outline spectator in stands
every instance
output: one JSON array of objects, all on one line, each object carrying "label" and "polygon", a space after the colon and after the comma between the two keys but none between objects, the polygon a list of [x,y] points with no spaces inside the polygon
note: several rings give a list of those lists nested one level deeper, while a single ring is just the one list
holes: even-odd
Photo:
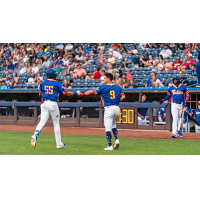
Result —
[{"label": "spectator in stands", "polygon": [[118,73],[115,74],[114,85],[122,86],[121,85],[121,81],[120,74]]},{"label": "spectator in stands", "polygon": [[84,70],[86,69],[81,68],[81,65],[80,62],[75,70],[74,69],[73,76],[72,75],[73,79],[84,79],[87,74],[88,73]]},{"label": "spectator in stands", "polygon": [[156,87],[154,88],[160,87],[164,87],[164,86],[160,80],[158,79],[156,75],[153,75],[152,77],[151,84],[152,82],[152,87]]},{"label": "spectator in stands", "polygon": [[13,71],[15,67],[11,62],[12,61],[8,61],[8,65],[6,66],[6,70],[11,71]]},{"label": "spectator in stands", "polygon": [[58,59],[57,63],[60,65],[63,65],[62,57],[59,56]]},{"label": "spectator in stands", "polygon": [[[146,89],[148,87],[154,87],[152,85],[152,81],[150,80],[152,80],[152,76],[155,76],[156,75],[155,72],[152,72],[151,74],[151,78],[150,77],[145,85]],[[164,79],[163,81],[161,78],[157,78],[162,82],[160,83],[164,83]]]},{"label": "spectator in stands", "polygon": [[28,78],[28,82],[25,83],[28,84],[35,84],[35,75],[32,71],[31,76],[32,77]]},{"label": "spectator in stands", "polygon": [[14,80],[12,76],[10,80],[10,81],[7,82],[7,89],[15,89],[13,88],[17,86],[17,85]]},{"label": "spectator in stands", "polygon": [[107,61],[106,60],[107,64],[109,64],[114,65],[115,63],[115,59],[112,54],[113,53],[109,53],[109,57]]},{"label": "spectator in stands", "polygon": [[144,46],[145,49],[151,49],[152,48],[152,44],[154,43],[145,43]]},{"label": "spectator in stands", "polygon": [[100,68],[100,72],[99,70],[100,74],[103,69],[105,72],[105,69],[100,62],[99,64],[98,62],[98,67]]},{"label": "spectator in stands", "polygon": [[169,45],[171,49],[173,52],[179,49],[180,49],[180,47],[179,43],[170,43],[170,45]]},{"label": "spectator in stands", "polygon": [[197,76],[196,71],[196,64],[192,64],[191,67],[192,70],[190,76],[189,77],[191,78],[195,76]]},{"label": "spectator in stands", "polygon": [[149,56],[149,60],[147,61],[145,66],[148,67],[154,68],[156,65],[156,61],[155,63],[154,57],[151,53]]},{"label": "spectator in stands", "polygon": [[57,76],[61,73],[59,72],[63,69],[59,66],[61,65],[57,62],[55,67],[54,68],[57,74]]},{"label": "spectator in stands", "polygon": [[76,55],[75,60],[78,62],[82,62],[84,58],[83,57],[81,52],[80,51],[78,55]]},{"label": "spectator in stands", "polygon": [[17,63],[17,58],[15,56],[13,59],[13,65],[15,66],[18,62]]},{"label": "spectator in stands", "polygon": [[106,57],[105,59],[104,54],[98,55],[99,58],[98,61],[100,63],[103,65],[106,63]]},{"label": "spectator in stands", "polygon": [[69,81],[65,80],[64,79],[63,87],[67,89],[71,89],[71,84],[67,82]]},{"label": "spectator in stands", "polygon": [[191,65],[194,64],[195,64],[195,60],[193,59],[192,58],[192,54],[190,53],[189,52],[188,57],[186,64],[188,64],[189,68],[191,68]]},{"label": "spectator in stands", "polygon": [[26,73],[31,73],[32,71],[31,63],[29,62],[28,61],[26,68]]},{"label": "spectator in stands", "polygon": [[20,67],[18,63],[15,65],[14,72],[19,73],[20,69],[21,71],[21,65]]},{"label": "spectator in stands", "polygon": [[129,80],[133,78],[131,74],[129,69],[126,69],[125,74],[126,72],[126,76]]},{"label": "spectator in stands", "polygon": [[89,59],[87,63],[89,64],[87,65],[95,65],[95,61],[94,56],[90,56],[90,61]]},{"label": "spectator in stands", "polygon": [[144,49],[146,47],[143,47],[147,44],[145,43],[140,43],[138,47],[139,48]]},{"label": "spectator in stands", "polygon": [[87,44],[85,44],[85,49],[84,47],[83,51],[85,54],[89,54],[91,50],[90,46],[89,48]]},{"label": "spectator in stands", "polygon": [[183,55],[182,53],[181,57],[186,56],[193,51],[192,50],[191,48],[190,48],[188,43],[185,44],[185,49],[183,51]]},{"label": "spectator in stands", "polygon": [[73,49],[73,45],[70,43],[68,43],[65,48],[65,51],[72,51]]},{"label": "spectator in stands", "polygon": [[188,59],[184,58],[182,63],[179,67],[178,65],[178,70],[188,70],[189,69],[189,65],[187,64],[187,60]]},{"label": "spectator in stands", "polygon": [[64,46],[61,42],[60,44],[56,46],[56,48],[62,51],[64,48]]},{"label": "spectator in stands", "polygon": [[100,51],[104,51],[105,49],[105,47],[103,43],[99,43],[99,45],[97,49]]},{"label": "spectator in stands", "polygon": [[24,63],[21,64],[21,68],[19,72],[21,74],[27,73],[26,72],[26,68]]},{"label": "spectator in stands", "polygon": [[[184,81],[185,80],[188,78],[184,77],[183,71],[179,71],[179,76],[181,84],[183,81],[185,82],[183,84],[187,86],[188,85],[188,81]],[[170,83],[169,86],[172,86],[173,84],[174,83]]]},{"label": "spectator in stands", "polygon": [[133,55],[137,55],[138,53],[138,51],[135,45],[134,46],[133,44],[132,49],[131,51]]},{"label": "spectator in stands", "polygon": [[100,73],[100,69],[98,66],[96,69],[96,72],[92,73],[88,73],[88,75],[92,75],[92,77],[91,78],[88,76],[86,76],[86,79],[95,79],[96,80],[100,79],[101,75]]},{"label": "spectator in stands", "polygon": [[74,68],[75,66],[75,62],[73,62],[68,68],[67,74],[69,74],[73,75]]},{"label": "spectator in stands", "polygon": [[199,48],[199,43],[192,43],[192,50],[198,50]]},{"label": "spectator in stands", "polygon": [[118,70],[117,69],[113,69],[113,66],[110,64],[109,63],[108,70],[105,72],[110,73],[114,75],[115,75],[115,74]]},{"label": "spectator in stands", "polygon": [[165,45],[164,48],[160,53],[161,56],[162,54],[163,58],[170,57],[172,56],[172,51],[170,50],[168,45]]},{"label": "spectator in stands", "polygon": [[29,57],[26,50],[25,52],[24,50],[23,61],[25,63],[29,62]]},{"label": "spectator in stands", "polygon": [[53,54],[51,50],[50,51],[50,46],[47,46],[47,50],[45,54],[45,56],[49,59],[52,54]]},{"label": "spectator in stands", "polygon": [[[146,124],[144,120],[145,120],[145,116],[148,109],[149,108],[138,108],[138,125],[142,125]],[[150,102],[146,100],[146,95],[143,95],[142,98],[142,102],[140,103],[150,103]]]},{"label": "spectator in stands", "polygon": [[5,83],[5,80],[2,80],[2,87],[1,85],[0,89],[6,89],[7,87]]},{"label": "spectator in stands", "polygon": [[172,70],[178,70],[179,68],[180,65],[181,67],[182,61],[180,61],[180,57],[178,56],[177,55],[176,60],[177,61],[173,62],[172,66],[167,69]]},{"label": "spectator in stands", "polygon": [[44,67],[49,68],[49,67],[51,64],[50,60],[45,56],[44,59],[44,63],[43,61],[42,67]]},{"label": "spectator in stands", "polygon": [[133,78],[130,79],[130,85],[129,83],[128,88],[137,88],[137,87],[134,82],[135,82]]},{"label": "spectator in stands", "polygon": [[141,56],[139,60],[139,67],[145,67],[147,62],[147,61],[144,55],[141,55]]},{"label": "spectator in stands", "polygon": [[130,83],[130,81],[126,76],[126,74],[124,74],[122,75],[121,86],[123,88],[127,88]]},{"label": "spectator in stands", "polygon": [[63,69],[60,71],[59,76],[66,76],[68,71],[67,66],[68,65],[64,65]]},{"label": "spectator in stands", "polygon": [[167,57],[167,61],[164,65],[164,69],[167,71],[171,70],[172,66],[173,63],[171,62],[170,57]]},{"label": "spectator in stands", "polygon": [[30,72],[37,73],[39,72],[39,69],[36,64],[37,63],[33,63],[32,71]]},{"label": "spectator in stands", "polygon": [[105,75],[104,77],[105,73],[105,70],[102,70],[101,72],[100,83],[104,83],[104,81]]},{"label": "spectator in stands", "polygon": [[159,60],[156,60],[156,68],[158,71],[163,70],[164,70],[164,60],[162,55],[159,55]]},{"label": "spectator in stands", "polygon": [[134,64],[134,59],[131,52],[129,52],[128,55],[127,61],[122,62],[125,68],[126,68],[128,64]]},{"label": "spectator in stands", "polygon": [[71,65],[73,65],[71,64],[75,61],[73,61],[73,57],[71,56],[69,56],[69,63],[67,64]]},{"label": "spectator in stands", "polygon": [[115,59],[115,61],[122,61],[123,57],[119,52],[114,49],[112,50],[111,51],[111,52],[113,56]]},{"label": "spectator in stands", "polygon": [[42,82],[43,82],[43,78],[42,78],[40,73],[38,72],[36,76],[35,77],[35,82],[39,83]]}]

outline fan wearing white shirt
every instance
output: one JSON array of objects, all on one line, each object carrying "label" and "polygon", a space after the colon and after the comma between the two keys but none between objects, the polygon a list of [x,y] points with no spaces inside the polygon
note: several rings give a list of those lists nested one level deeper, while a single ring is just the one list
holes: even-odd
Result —
[{"label": "fan wearing white shirt", "polygon": [[132,49],[131,51],[133,55],[137,55],[138,53],[138,49],[137,51],[135,44],[134,46],[133,44]]},{"label": "fan wearing white shirt", "polygon": [[153,75],[152,78],[151,82],[153,87],[157,88],[158,87],[164,87],[164,86],[160,80],[158,79],[156,75]]},{"label": "fan wearing white shirt", "polygon": [[65,48],[66,51],[71,51],[73,49],[73,45],[70,43],[68,43]]},{"label": "fan wearing white shirt", "polygon": [[111,50],[113,56],[116,60],[117,61],[122,61],[123,57],[122,56],[119,52],[115,50]]},{"label": "fan wearing white shirt", "polygon": [[31,73],[31,76],[28,80],[28,84],[35,84],[35,74],[33,73]]},{"label": "fan wearing white shirt", "polygon": [[102,83],[104,82],[105,75],[104,77],[105,73],[105,70],[102,70],[101,72],[101,76],[99,80],[101,84]]},{"label": "fan wearing white shirt", "polygon": [[33,63],[32,72],[35,73],[39,72],[39,68],[37,66],[35,62]]},{"label": "fan wearing white shirt", "polygon": [[165,45],[164,48],[160,53],[161,56],[162,54],[163,58],[170,57],[172,56],[172,51],[170,50],[168,45]]}]

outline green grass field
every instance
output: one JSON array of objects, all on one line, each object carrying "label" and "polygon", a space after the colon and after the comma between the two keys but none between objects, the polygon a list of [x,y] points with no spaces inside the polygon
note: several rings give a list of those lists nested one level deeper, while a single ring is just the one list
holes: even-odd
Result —
[{"label": "green grass field", "polygon": [[[4,131],[0,131],[0,154],[3,155],[200,155],[200,141],[189,140],[185,140],[149,139],[127,138],[123,137],[119,138],[121,143],[119,149],[111,151],[103,151],[104,147],[107,147],[107,141],[105,136],[76,135],[62,134],[62,141],[68,145],[64,148],[60,149],[56,149],[55,137],[53,133],[41,133],[37,142],[36,149],[32,149],[30,145],[30,138],[33,133],[29,132],[20,132]],[[114,136],[112,139],[114,140]]]}]

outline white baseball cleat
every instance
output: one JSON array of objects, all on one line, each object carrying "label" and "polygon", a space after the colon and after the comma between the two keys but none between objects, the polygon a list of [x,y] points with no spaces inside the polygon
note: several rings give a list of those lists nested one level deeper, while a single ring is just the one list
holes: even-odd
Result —
[{"label": "white baseball cleat", "polygon": [[172,134],[172,138],[177,138],[177,135],[176,134]]},{"label": "white baseball cleat", "polygon": [[66,146],[66,144],[64,142],[60,148],[56,148],[59,149],[60,149]]},{"label": "white baseball cleat", "polygon": [[109,146],[111,147],[104,148],[104,150],[113,150],[113,146]]},{"label": "white baseball cleat", "polygon": [[36,143],[35,136],[34,134],[31,138],[31,147],[35,149],[36,147]]},{"label": "white baseball cleat", "polygon": [[119,145],[120,143],[118,139],[116,139],[115,142],[114,149],[119,148]]}]

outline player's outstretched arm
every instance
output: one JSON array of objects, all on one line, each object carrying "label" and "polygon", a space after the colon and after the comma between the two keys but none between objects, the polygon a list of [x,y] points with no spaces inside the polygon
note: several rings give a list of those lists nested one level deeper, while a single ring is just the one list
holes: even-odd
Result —
[{"label": "player's outstretched arm", "polygon": [[82,96],[87,95],[93,94],[94,92],[94,90],[91,90],[87,91],[81,94]]},{"label": "player's outstretched arm", "polygon": [[125,93],[124,95],[120,97],[120,101],[123,101],[125,98]]}]

